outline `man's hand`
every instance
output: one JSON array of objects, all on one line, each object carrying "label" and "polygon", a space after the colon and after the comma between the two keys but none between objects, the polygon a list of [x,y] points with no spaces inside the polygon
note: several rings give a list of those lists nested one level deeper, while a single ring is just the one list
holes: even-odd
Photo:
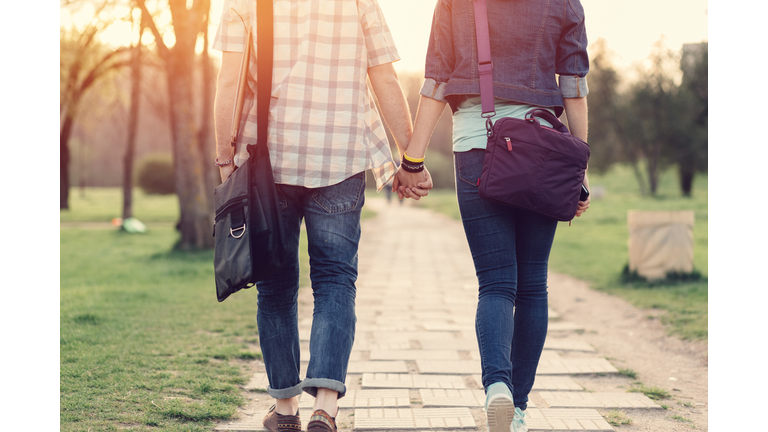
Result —
[{"label": "man's hand", "polygon": [[228,179],[234,171],[235,166],[233,165],[235,164],[228,164],[230,165],[226,165],[219,167],[220,171],[220,174],[222,183]]}]

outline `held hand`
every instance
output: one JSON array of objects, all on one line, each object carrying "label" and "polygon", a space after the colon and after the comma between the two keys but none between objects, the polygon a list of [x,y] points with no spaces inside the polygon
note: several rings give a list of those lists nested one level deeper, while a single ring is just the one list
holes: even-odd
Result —
[{"label": "held hand", "polygon": [[[415,173],[408,172],[403,169],[398,170],[397,177],[397,193],[400,198],[405,197],[411,198],[417,200],[428,194],[428,189],[432,189],[432,184],[431,177],[425,167],[423,171]],[[424,188],[420,185],[429,186]]]},{"label": "held hand", "polygon": [[234,164],[231,164],[219,167],[220,171],[220,174],[222,183],[228,179],[234,171]]}]

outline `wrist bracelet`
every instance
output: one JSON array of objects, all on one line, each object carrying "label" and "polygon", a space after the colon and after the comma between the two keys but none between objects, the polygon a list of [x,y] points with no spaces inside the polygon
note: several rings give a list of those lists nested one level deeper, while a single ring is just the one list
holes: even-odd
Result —
[{"label": "wrist bracelet", "polygon": [[400,166],[407,172],[413,173],[417,173],[423,171],[424,167],[424,163],[423,162],[416,164],[408,163],[407,161],[403,160]]},{"label": "wrist bracelet", "polygon": [[407,154],[408,153],[404,151],[403,155],[403,159],[408,161],[409,162],[417,164],[420,163],[424,162],[425,158],[425,156],[419,159],[415,159],[408,156]]},{"label": "wrist bracelet", "polygon": [[221,167],[232,164],[233,162],[232,158],[228,159],[227,160],[223,162],[219,162],[218,158],[215,159],[215,164],[217,167]]}]

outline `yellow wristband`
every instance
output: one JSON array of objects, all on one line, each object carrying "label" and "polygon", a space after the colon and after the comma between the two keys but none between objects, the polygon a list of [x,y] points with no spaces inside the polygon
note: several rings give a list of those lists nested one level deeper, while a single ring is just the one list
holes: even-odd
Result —
[{"label": "yellow wristband", "polygon": [[425,159],[425,157],[423,157],[419,159],[415,159],[408,156],[406,152],[404,152],[403,155],[404,159],[410,162],[416,163],[420,163],[424,161]]}]

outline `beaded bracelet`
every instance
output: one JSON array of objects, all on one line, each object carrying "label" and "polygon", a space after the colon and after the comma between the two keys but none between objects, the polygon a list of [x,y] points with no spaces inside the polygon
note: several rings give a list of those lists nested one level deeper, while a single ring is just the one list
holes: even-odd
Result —
[{"label": "beaded bracelet", "polygon": [[422,162],[417,164],[413,164],[408,162],[404,159],[403,159],[400,166],[407,172],[413,173],[417,173],[423,171],[424,167],[424,163]]},{"label": "beaded bracelet", "polygon": [[233,162],[233,160],[231,158],[223,162],[219,162],[218,158],[215,159],[215,164],[217,167],[221,167],[232,164]]}]

